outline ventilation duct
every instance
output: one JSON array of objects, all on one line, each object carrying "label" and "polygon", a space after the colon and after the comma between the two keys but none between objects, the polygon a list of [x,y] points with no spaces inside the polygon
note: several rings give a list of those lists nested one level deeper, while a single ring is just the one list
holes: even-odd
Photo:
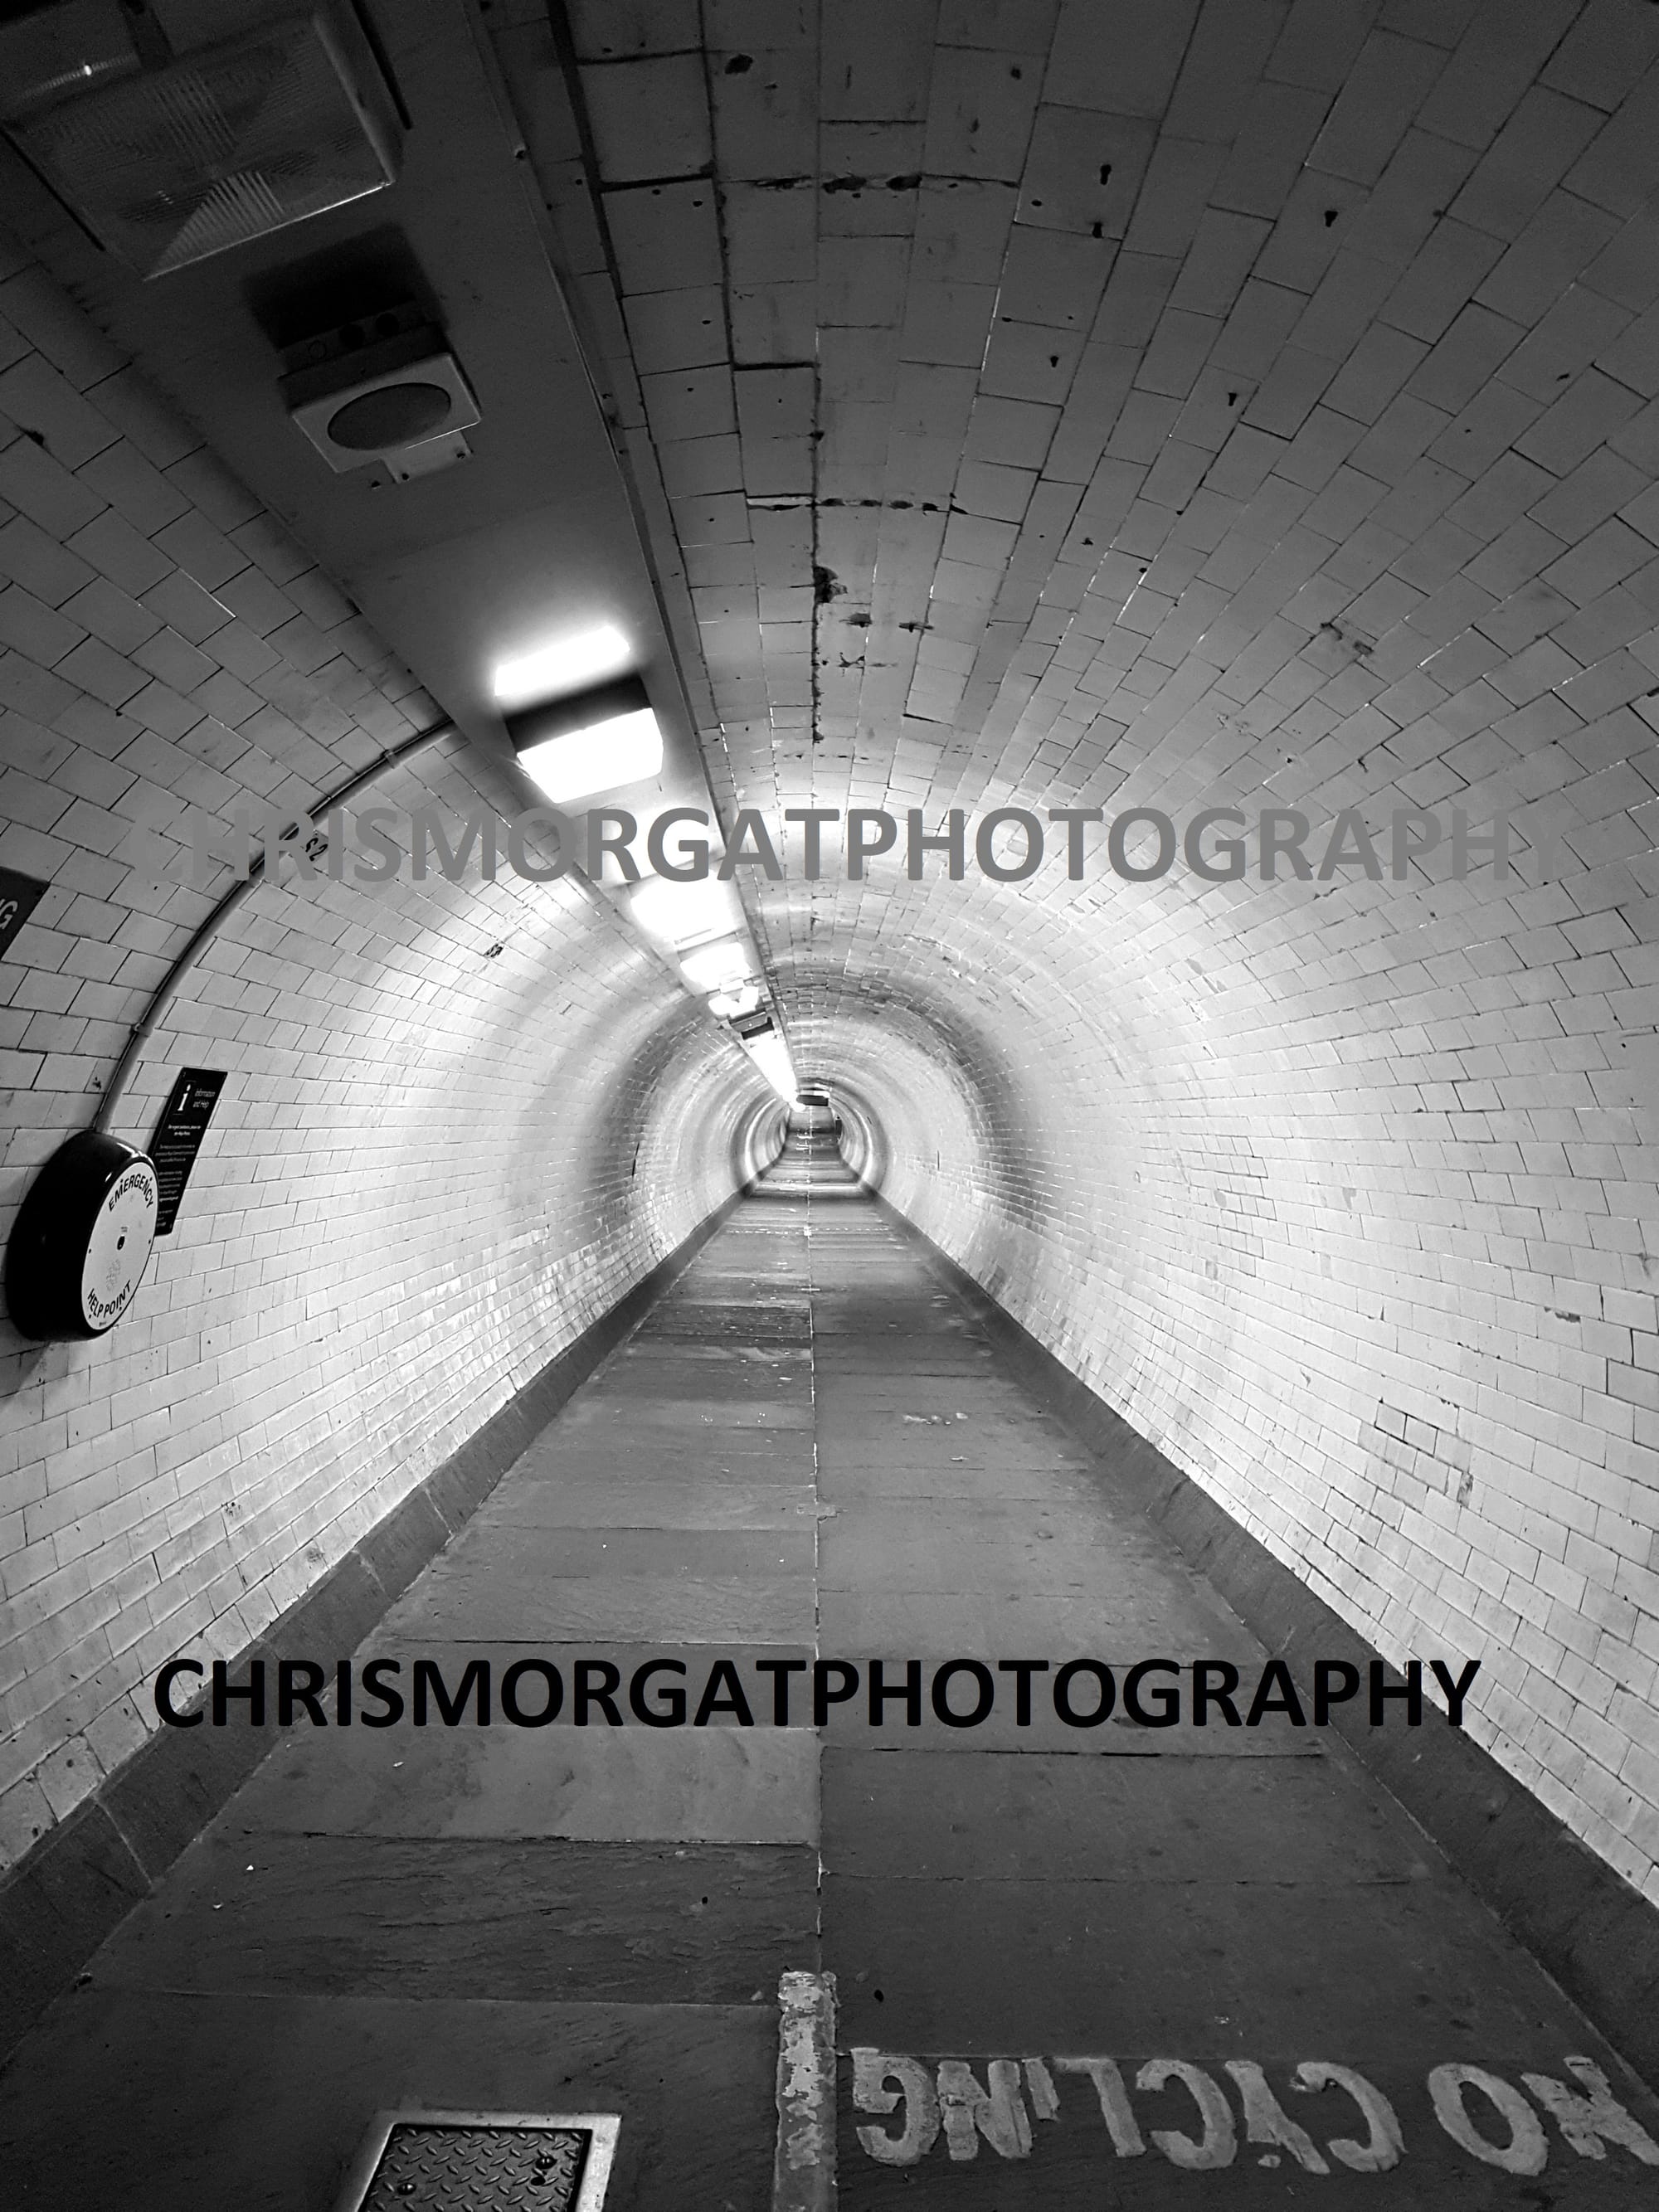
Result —
[{"label": "ventilation duct", "polygon": [[100,241],[148,278],[161,275],[383,189],[395,178],[399,137],[391,99],[356,21],[328,9],[277,16],[226,42],[170,57],[154,19],[137,12],[153,34],[121,50],[109,21],[118,10],[81,4],[25,21],[0,36],[4,128],[21,151]]}]

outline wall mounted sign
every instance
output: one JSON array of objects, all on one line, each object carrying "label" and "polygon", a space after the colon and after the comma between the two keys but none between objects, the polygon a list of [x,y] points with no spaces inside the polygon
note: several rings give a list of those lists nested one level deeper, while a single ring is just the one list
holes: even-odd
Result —
[{"label": "wall mounted sign", "polygon": [[155,1126],[149,1150],[159,1184],[159,1210],[155,1234],[163,1237],[173,1231],[183,1194],[226,1078],[224,1072],[188,1068],[180,1071]]},{"label": "wall mounted sign", "polygon": [[0,868],[0,956],[3,954],[49,886],[46,883],[5,868]]},{"label": "wall mounted sign", "polygon": [[26,1194],[7,1246],[5,1299],[12,1322],[22,1334],[40,1340],[100,1337],[115,1325],[131,1303],[149,1262],[155,1231],[158,1193],[155,1169],[146,1155],[106,1133],[88,1130],[73,1136],[46,1161]]}]

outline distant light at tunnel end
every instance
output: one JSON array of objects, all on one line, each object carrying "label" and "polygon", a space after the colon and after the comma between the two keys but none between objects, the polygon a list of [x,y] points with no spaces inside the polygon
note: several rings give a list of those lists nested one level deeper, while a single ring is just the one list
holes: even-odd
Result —
[{"label": "distant light at tunnel end", "polygon": [[551,697],[625,668],[631,658],[629,644],[615,625],[605,624],[544,645],[496,665],[491,674],[492,694],[500,706],[511,708]]},{"label": "distant light at tunnel end", "polygon": [[550,802],[559,806],[600,793],[653,778],[660,772],[664,752],[662,735],[653,710],[645,708],[587,725],[527,748],[519,754],[520,764]]}]

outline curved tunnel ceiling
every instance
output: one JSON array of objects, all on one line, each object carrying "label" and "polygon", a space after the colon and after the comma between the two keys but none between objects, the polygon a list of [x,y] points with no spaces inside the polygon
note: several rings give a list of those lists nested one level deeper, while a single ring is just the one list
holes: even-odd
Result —
[{"label": "curved tunnel ceiling", "polygon": [[[1039,0],[495,8],[419,0],[381,25],[414,122],[405,179],[380,201],[151,288],[116,280],[18,183],[29,244],[337,582],[469,739],[455,773],[512,776],[484,673],[543,599],[623,617],[641,639],[722,811],[910,810],[1023,808],[1300,808],[1323,836],[1343,809],[1508,812],[1514,869],[1455,876],[1443,850],[1396,878],[1125,881],[1091,851],[1080,882],[1053,851],[1027,882],[871,867],[738,878],[799,1073],[848,1104],[854,1149],[898,1206],[1391,1656],[1429,1631],[1485,1662],[1474,1729],[1624,1874],[1651,1885],[1659,1787],[1619,1716],[1651,1680],[1655,1587],[1656,1031],[1659,683],[1659,12],[1632,0],[1384,8],[1368,0]],[[325,1152],[336,1103],[351,1123],[350,1172],[395,1212],[399,1177],[445,1198],[483,1128],[526,1314],[563,1300],[553,1334],[672,1242],[777,1139],[751,1066],[586,893],[438,886],[362,933],[339,908],[273,991],[338,982],[339,1029],[270,1037],[217,1023],[210,975],[173,1031],[283,1052],[248,1155]],[[387,224],[416,252],[482,398],[478,474],[374,495],[307,465],[283,414],[246,277]],[[495,1232],[442,1294],[520,1371],[517,1306],[488,1318]],[[1600,1723],[1594,1789],[1554,1686],[1569,1652]],[[387,1334],[387,1389],[430,1316],[418,1295]],[[313,794],[325,768],[277,732],[271,757]],[[372,1097],[358,1072],[365,1038],[387,1053]],[[435,927],[454,995],[425,982]],[[448,1227],[416,1244],[435,1286]],[[313,1069],[339,1064],[319,1117]]]}]

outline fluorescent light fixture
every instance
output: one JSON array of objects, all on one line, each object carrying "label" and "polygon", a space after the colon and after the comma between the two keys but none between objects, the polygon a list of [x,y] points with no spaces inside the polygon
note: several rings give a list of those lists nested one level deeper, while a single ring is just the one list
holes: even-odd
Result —
[{"label": "fluorescent light fixture", "polygon": [[754,1011],[759,1005],[761,994],[759,986],[751,982],[746,982],[733,990],[717,994],[710,997],[708,1002],[709,1012],[722,1019],[739,1018]]},{"label": "fluorescent light fixture", "polygon": [[635,675],[568,696],[509,713],[506,721],[523,769],[556,806],[657,776],[663,761],[663,737],[643,683]]},{"label": "fluorescent light fixture", "polygon": [[641,884],[633,894],[629,910],[639,927],[655,939],[673,945],[690,944],[700,939],[730,934],[737,923],[732,898],[727,888],[714,881],[677,883],[659,878]]},{"label": "fluorescent light fixture", "polygon": [[621,632],[612,625],[605,624],[550,643],[496,665],[491,678],[493,696],[502,707],[516,707],[566,692],[626,667],[630,649]]},{"label": "fluorescent light fixture", "polygon": [[787,1045],[781,1036],[774,1031],[747,1048],[750,1058],[780,1098],[793,1105],[797,1095],[797,1080]]},{"label": "fluorescent light fixture", "polygon": [[681,963],[682,969],[695,988],[708,992],[723,991],[743,981],[750,975],[755,964],[747,946],[734,937],[702,947],[684,956]]},{"label": "fluorescent light fixture", "polygon": [[653,712],[649,709],[596,723],[526,750],[520,757],[526,773],[553,805],[561,805],[619,787],[648,780],[659,773],[663,757],[662,738]]}]

